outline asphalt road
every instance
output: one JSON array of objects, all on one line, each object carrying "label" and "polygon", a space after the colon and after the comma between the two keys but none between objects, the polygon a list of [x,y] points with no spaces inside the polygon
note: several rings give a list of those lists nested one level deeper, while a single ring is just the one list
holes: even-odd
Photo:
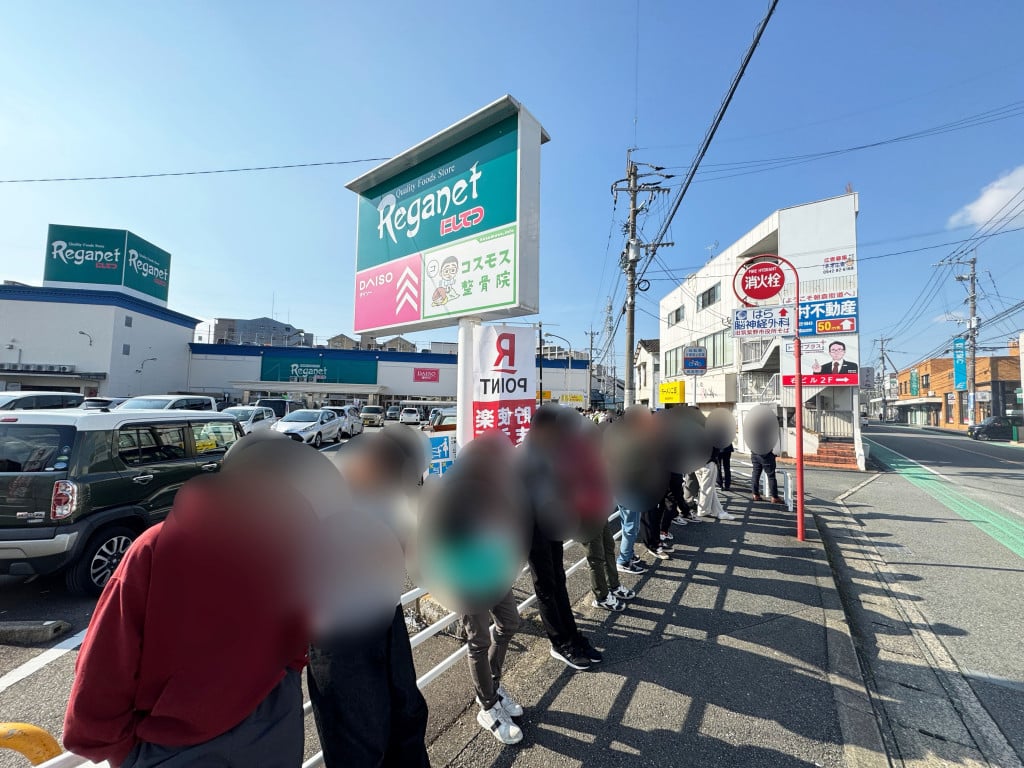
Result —
[{"label": "asphalt road", "polygon": [[980,443],[959,435],[881,424],[864,430],[872,462],[886,472],[847,498],[847,504],[889,569],[897,575],[902,593],[927,622],[927,629],[943,646],[1018,756],[1024,755],[1024,638],[1021,631],[1021,605],[1024,583],[1024,448],[1005,443]]}]

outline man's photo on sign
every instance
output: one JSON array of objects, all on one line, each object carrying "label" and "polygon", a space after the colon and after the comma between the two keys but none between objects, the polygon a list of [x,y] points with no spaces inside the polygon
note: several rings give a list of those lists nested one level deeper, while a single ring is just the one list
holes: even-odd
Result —
[{"label": "man's photo on sign", "polygon": [[837,339],[829,343],[828,350],[831,360],[823,365],[816,357],[812,364],[812,371],[816,374],[841,374],[854,373],[858,371],[858,364],[845,359],[847,351],[845,342]]}]

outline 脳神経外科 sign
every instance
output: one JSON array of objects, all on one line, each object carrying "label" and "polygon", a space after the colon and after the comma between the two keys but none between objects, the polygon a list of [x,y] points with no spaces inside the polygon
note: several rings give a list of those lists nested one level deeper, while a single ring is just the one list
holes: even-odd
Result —
[{"label": "\u8133\u795e\u7d4c\u5916\u79d1 sign", "polygon": [[121,230],[61,225],[50,225],[48,231],[44,277],[44,285],[79,288],[92,286],[115,290],[166,305],[168,294],[171,254],[126,230]]},{"label": "\u8133\u795e\u7d4c\u5916\u79d1 sign", "polygon": [[536,333],[529,327],[477,325],[473,329],[472,337],[473,353],[472,388],[472,439],[490,431],[501,431],[516,445],[522,442],[529,430],[536,407],[537,383],[535,349]]},{"label": "\u8133\u795e\u7d4c\u5916\u79d1 sign", "polygon": [[505,97],[348,184],[358,194],[355,299],[355,332],[420,330],[454,324],[459,317],[471,316],[486,320],[532,314],[538,310],[540,144],[548,138],[537,121],[511,97]]}]

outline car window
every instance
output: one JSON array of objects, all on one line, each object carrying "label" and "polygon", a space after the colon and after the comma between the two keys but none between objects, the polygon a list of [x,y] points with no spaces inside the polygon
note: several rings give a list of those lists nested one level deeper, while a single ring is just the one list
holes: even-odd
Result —
[{"label": "car window", "polygon": [[263,410],[256,410],[252,415],[252,421],[255,423],[264,420],[265,416]]},{"label": "car window", "polygon": [[233,422],[207,422],[191,424],[196,448],[196,452],[199,456],[226,452],[225,451],[238,440],[238,436]]},{"label": "car window", "polygon": [[61,395],[37,395],[35,408],[40,409],[61,408],[62,406]]},{"label": "car window", "polygon": [[187,455],[184,428],[176,425],[161,425],[159,426],[133,426],[120,429],[118,435],[118,455],[127,466],[134,467],[185,459]]},{"label": "car window", "polygon": [[[0,424],[0,472],[21,473],[66,470],[69,455],[60,453],[61,447],[69,447],[73,444],[75,433],[74,428],[67,426],[33,425],[25,424]],[[14,498],[13,485],[8,487],[7,494],[10,499]]]},{"label": "car window", "polygon": [[10,407],[12,409],[36,409],[37,396],[25,396],[14,400]]}]

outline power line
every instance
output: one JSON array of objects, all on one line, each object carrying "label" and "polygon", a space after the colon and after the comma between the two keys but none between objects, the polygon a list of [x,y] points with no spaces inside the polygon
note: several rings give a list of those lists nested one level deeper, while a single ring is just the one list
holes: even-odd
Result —
[{"label": "power line", "polygon": [[373,162],[381,162],[390,159],[386,157],[376,157],[350,160],[314,162],[216,169],[133,174],[41,178],[11,179],[0,179],[0,183],[6,184],[95,181],[140,179],[223,174],[290,169],[346,165]]}]

